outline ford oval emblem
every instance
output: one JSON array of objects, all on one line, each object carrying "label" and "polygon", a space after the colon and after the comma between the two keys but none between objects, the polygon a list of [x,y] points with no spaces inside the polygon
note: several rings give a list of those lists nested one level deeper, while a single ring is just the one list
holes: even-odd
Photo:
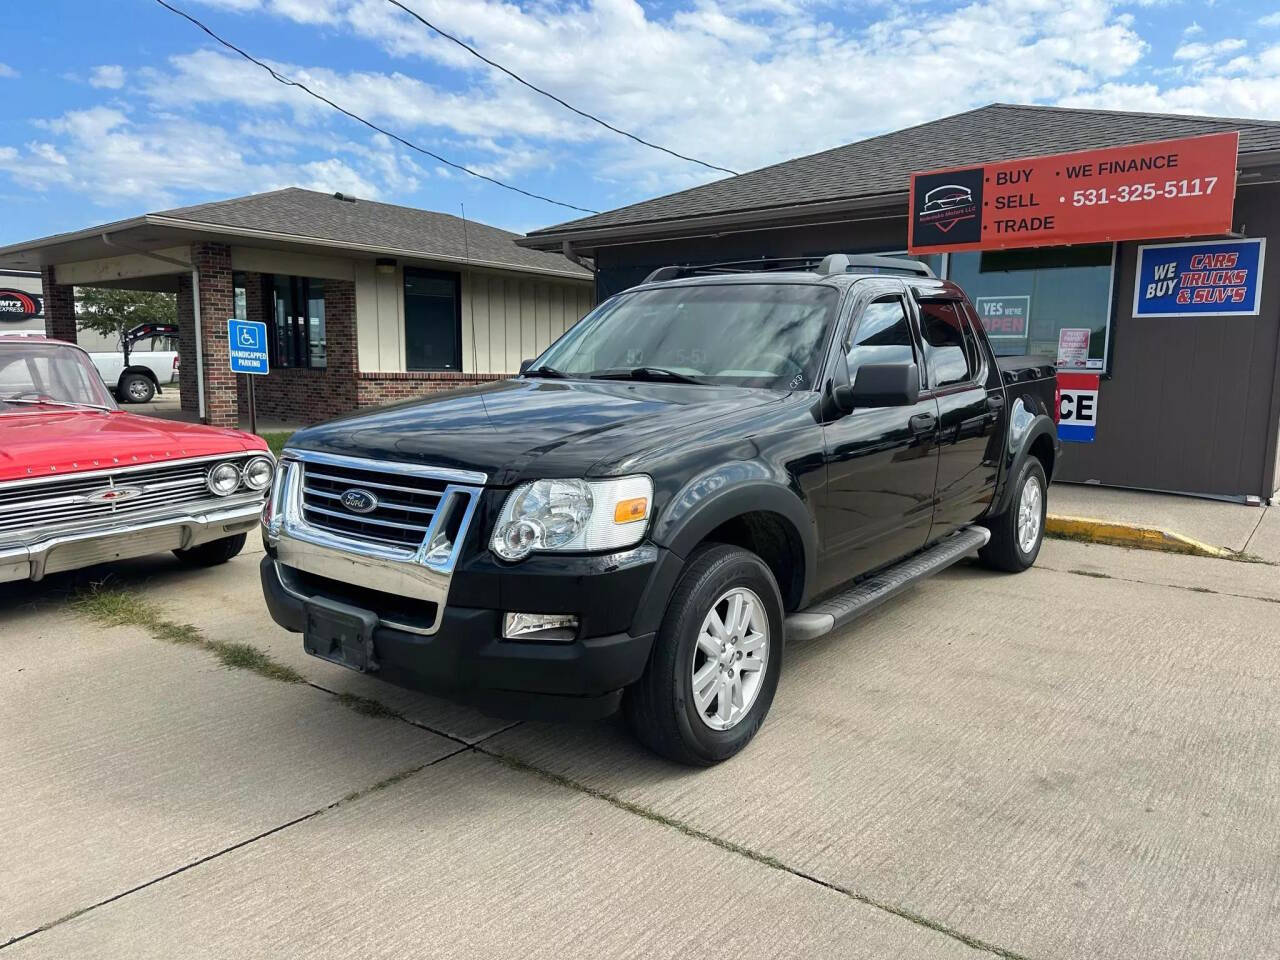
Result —
[{"label": "ford oval emblem", "polygon": [[340,503],[349,511],[360,514],[368,514],[377,508],[379,501],[374,494],[366,490],[358,488],[353,488],[345,491],[341,496]]}]

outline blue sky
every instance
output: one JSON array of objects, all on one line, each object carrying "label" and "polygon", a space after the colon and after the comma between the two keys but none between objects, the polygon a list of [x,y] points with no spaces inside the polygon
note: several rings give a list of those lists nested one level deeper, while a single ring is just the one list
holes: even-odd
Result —
[{"label": "blue sky", "polygon": [[[974,0],[966,3],[803,0],[537,0],[404,0],[422,15],[564,99],[655,142],[742,171],[998,100],[1280,119],[1280,16],[1271,0],[1141,0]],[[521,232],[578,216],[574,211],[524,198],[449,170],[272,81],[151,0],[44,0],[7,9],[8,42],[0,56],[0,92],[7,106],[0,141],[1,244],[165,208],[295,184],[455,213]],[[721,175],[631,143],[531,93],[437,36],[384,0],[171,0],[247,50],[390,130],[447,157],[532,191],[601,211]]]}]

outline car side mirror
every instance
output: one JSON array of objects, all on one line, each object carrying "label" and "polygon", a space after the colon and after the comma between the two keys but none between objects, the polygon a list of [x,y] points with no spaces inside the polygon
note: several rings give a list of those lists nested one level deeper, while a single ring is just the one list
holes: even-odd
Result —
[{"label": "car side mirror", "polygon": [[836,404],[842,412],[850,413],[853,409],[913,405],[918,401],[920,392],[919,366],[914,363],[887,363],[883,364],[865,364],[858,368],[852,385],[836,387],[833,394]]},{"label": "car side mirror", "polygon": [[519,368],[519,372],[522,376],[535,362],[535,358],[530,358],[528,359],[523,359],[520,363]]}]

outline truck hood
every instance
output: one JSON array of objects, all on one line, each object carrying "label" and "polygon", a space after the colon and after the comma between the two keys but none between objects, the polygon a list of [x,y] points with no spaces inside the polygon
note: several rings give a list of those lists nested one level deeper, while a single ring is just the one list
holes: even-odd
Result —
[{"label": "truck hood", "polygon": [[782,398],[785,394],[755,389],[614,381],[538,379],[506,380],[475,389],[381,409],[300,431],[291,438],[288,447],[359,457],[484,472],[494,484],[506,485],[531,476],[588,476],[593,464],[664,438],[683,443],[711,423]]},{"label": "truck hood", "polygon": [[85,409],[46,411],[0,415],[0,482],[47,475],[234,453],[267,448],[259,437],[240,431],[163,420],[119,411],[104,412]]}]

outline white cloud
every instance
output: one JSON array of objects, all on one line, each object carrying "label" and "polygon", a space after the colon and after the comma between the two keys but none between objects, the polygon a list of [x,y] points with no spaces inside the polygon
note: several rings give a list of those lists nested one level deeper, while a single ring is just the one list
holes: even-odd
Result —
[{"label": "white cloud", "polygon": [[1280,27],[1280,11],[1266,15],[1262,17],[1258,20],[1258,24],[1265,27]]},{"label": "white cloud", "polygon": [[17,70],[5,63],[0,62],[0,78],[15,78],[19,76],[19,74]]},{"label": "white cloud", "polygon": [[342,190],[373,198],[380,194],[375,183],[341,158],[297,164],[277,162],[259,157],[246,148],[243,141],[223,128],[170,114],[157,114],[138,124],[118,108],[96,107],[67,113],[39,125],[49,139],[28,142],[22,149],[8,148],[0,151],[0,168],[24,186],[38,190],[58,187],[76,191],[106,205],[127,201],[155,205],[171,204],[182,192],[234,194],[298,184],[322,190]]},{"label": "white cloud", "polygon": [[1182,34],[1184,38],[1197,35],[1203,32],[1203,28],[1198,22],[1194,21],[1183,29]]},{"label": "white cloud", "polygon": [[125,74],[124,68],[119,65],[100,65],[92,69],[89,81],[91,85],[98,88],[119,89],[124,86]]},{"label": "white cloud", "polygon": [[1246,46],[1246,41],[1239,38],[1228,38],[1211,44],[1199,42],[1184,43],[1175,50],[1173,56],[1177,60],[1192,60],[1199,61],[1236,51]]}]

